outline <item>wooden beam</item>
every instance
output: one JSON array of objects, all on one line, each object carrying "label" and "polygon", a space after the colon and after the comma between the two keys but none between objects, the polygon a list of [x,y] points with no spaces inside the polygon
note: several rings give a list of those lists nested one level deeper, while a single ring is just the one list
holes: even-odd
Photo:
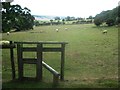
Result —
[{"label": "wooden beam", "polygon": [[43,61],[42,60],[42,65],[54,75],[58,77],[59,76],[61,75],[55,70]]},{"label": "wooden beam", "polygon": [[37,48],[35,47],[23,47],[22,50],[24,52],[36,52],[37,50]]},{"label": "wooden beam", "polygon": [[37,44],[37,61],[36,70],[37,68],[36,75],[38,76],[36,76],[38,80],[40,80],[41,82],[42,78],[42,44]]},{"label": "wooden beam", "polygon": [[61,55],[61,74],[60,78],[63,82],[64,78],[64,69],[65,57],[65,44],[62,44],[61,46],[62,50]]},{"label": "wooden beam", "polygon": [[[43,47],[42,50],[42,52],[61,52],[63,50],[60,48],[55,48],[51,47],[53,48],[49,47]],[[37,50],[37,48],[35,47],[23,47],[22,50],[24,52],[36,52]]]},{"label": "wooden beam", "polygon": [[42,42],[44,41],[33,42],[27,41],[29,42],[15,42],[13,43],[20,44],[69,44],[67,42],[63,42],[55,41],[46,41]]},{"label": "wooden beam", "polygon": [[[16,73],[15,75],[15,69],[14,56],[14,52],[13,47],[10,47],[10,56],[11,62],[12,74],[12,79],[15,79],[16,75],[15,77]],[[13,44],[11,40],[10,43],[11,46]]]},{"label": "wooden beam", "polygon": [[55,70],[43,61],[42,60],[42,65],[49,71],[53,74],[53,86],[56,86],[58,83],[60,74]]},{"label": "wooden beam", "polygon": [[23,58],[23,63],[28,64],[37,64],[37,59],[33,58]]},{"label": "wooden beam", "polygon": [[11,43],[12,44],[0,45],[0,49],[7,49],[12,48],[16,48],[15,44]]},{"label": "wooden beam", "polygon": [[23,54],[22,53],[22,48],[21,50],[22,46],[21,44],[17,44],[17,53],[18,65],[18,79],[21,80],[23,79],[23,63],[22,58]]},{"label": "wooden beam", "polygon": [[55,48],[51,47],[53,48],[49,47],[44,47],[43,50],[43,52],[61,52],[62,49],[60,48]]},{"label": "wooden beam", "polygon": [[55,88],[58,84],[59,80],[59,76],[53,75],[53,85]]}]

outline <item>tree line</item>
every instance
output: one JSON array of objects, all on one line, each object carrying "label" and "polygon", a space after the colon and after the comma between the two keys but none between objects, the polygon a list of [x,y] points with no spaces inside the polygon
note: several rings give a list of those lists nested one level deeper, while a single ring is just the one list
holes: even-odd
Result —
[{"label": "tree line", "polygon": [[103,24],[104,23],[105,23],[109,26],[118,25],[120,22],[120,6],[117,6],[117,7],[111,10],[103,11],[99,14],[96,15],[94,19],[94,22],[96,26],[99,26]]},{"label": "tree line", "polygon": [[35,20],[34,24],[35,26],[48,25],[57,25],[62,24],[63,25],[68,23],[69,22],[73,22],[71,23],[69,24],[82,24],[93,23],[93,21],[94,17],[90,16],[88,18],[84,18],[78,17],[77,18],[72,16],[73,17],[69,16],[65,17],[66,18],[61,18],[57,16],[56,18],[55,16],[55,18],[48,21],[45,21]]},{"label": "tree line", "polygon": [[96,26],[99,26],[103,24],[104,23],[105,23],[109,26],[118,25],[120,22],[120,6],[117,7],[111,10],[103,11],[99,14],[98,13],[95,17],[89,16],[89,17],[85,19],[85,18],[78,17],[78,18],[68,16],[62,19],[59,17],[55,17],[54,20],[52,19],[48,22],[39,23],[39,21],[35,20],[34,16],[33,16],[29,13],[31,12],[27,7],[23,8],[22,9],[20,5],[11,5],[10,2],[2,2],[2,10],[1,8],[2,16],[2,32],[7,32],[11,30],[11,29],[15,29],[15,31],[17,31],[33,29],[34,24],[35,26],[44,25],[51,25],[66,24],[66,22],[72,21],[71,25],[72,24],[80,24],[93,23],[93,20]]}]

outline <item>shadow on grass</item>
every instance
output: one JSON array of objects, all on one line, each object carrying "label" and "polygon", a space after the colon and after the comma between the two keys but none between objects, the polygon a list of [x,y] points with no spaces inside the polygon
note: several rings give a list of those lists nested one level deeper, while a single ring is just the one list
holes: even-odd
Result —
[{"label": "shadow on grass", "polygon": [[32,81],[28,80],[21,81],[17,80],[13,80],[6,82],[3,83],[2,86],[3,89],[8,89],[6,90],[11,89],[11,90],[16,89],[14,90],[20,89],[24,90],[28,89],[32,89],[47,88],[118,88],[120,85],[116,80],[109,80],[97,79],[99,80],[95,80],[93,84],[92,82],[90,83],[85,82],[87,83],[81,83],[76,81],[76,84],[72,82],[67,81],[59,82],[60,83],[56,86],[54,86],[52,82],[47,82],[43,80],[40,82],[41,81],[30,80]]},{"label": "shadow on grass", "polygon": [[2,83],[2,89],[16,89],[14,90],[19,89],[25,90],[24,89],[26,90],[28,88],[29,89],[30,88],[34,88],[32,89],[37,88],[57,88],[57,86],[54,86],[52,82],[39,81],[31,80],[33,81],[28,80],[20,81],[16,79],[17,80],[13,80],[6,82]]}]

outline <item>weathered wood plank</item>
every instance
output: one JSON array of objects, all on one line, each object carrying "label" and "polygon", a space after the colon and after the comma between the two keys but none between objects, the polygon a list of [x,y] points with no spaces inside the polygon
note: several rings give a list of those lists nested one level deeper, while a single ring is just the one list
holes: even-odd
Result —
[{"label": "weathered wood plank", "polygon": [[37,41],[39,42],[15,42],[13,43],[22,44],[69,44],[67,42],[63,42],[55,41],[43,41],[45,42],[41,41]]},{"label": "weathered wood plank", "polygon": [[58,83],[60,74],[55,70],[43,61],[42,60],[42,65],[49,71],[53,74],[53,84],[55,87]]},{"label": "weathered wood plank", "polygon": [[[41,50],[44,52],[61,52],[63,50],[60,48],[53,48],[49,47],[45,47]],[[27,52],[36,52],[37,50],[37,48],[35,47],[26,47],[22,48],[22,51]]]},{"label": "weathered wood plank", "polygon": [[54,75],[57,77],[61,75],[55,70],[43,61],[42,60],[42,65]]},{"label": "weathered wood plank", "polygon": [[[10,47],[10,56],[11,62],[12,74],[12,79],[15,79],[16,75],[15,77],[16,73],[15,75],[15,69],[14,56],[14,52],[13,47]],[[12,41],[10,41],[10,44],[12,44]]]},{"label": "weathered wood plank", "polygon": [[18,65],[18,79],[21,80],[23,79],[23,63],[22,58],[23,54],[22,53],[22,48],[21,50],[22,46],[21,44],[17,44],[17,53]]},{"label": "weathered wood plank", "polygon": [[64,69],[65,57],[65,44],[62,44],[61,46],[62,50],[61,55],[61,74],[60,78],[63,82],[64,78]]},{"label": "weathered wood plank", "polygon": [[43,50],[43,52],[60,52],[61,50],[61,48],[55,48],[51,47],[53,48],[49,47],[44,47]]},{"label": "weathered wood plank", "polygon": [[23,63],[28,64],[36,64],[37,63],[37,59],[33,58],[23,58]]},{"label": "weathered wood plank", "polygon": [[0,49],[7,49],[12,48],[16,48],[15,44],[11,43],[13,44],[10,44],[6,45],[8,44],[4,45],[0,45]]},{"label": "weathered wood plank", "polygon": [[36,76],[38,80],[40,80],[41,82],[42,78],[42,44],[37,44],[37,63],[36,67],[37,71],[36,72],[37,76]]},{"label": "weathered wood plank", "polygon": [[59,76],[57,76],[53,75],[53,85],[54,87],[58,85],[59,80]]},{"label": "weathered wood plank", "polygon": [[37,50],[37,48],[35,47],[24,47],[23,46],[22,51],[27,52],[36,52]]}]

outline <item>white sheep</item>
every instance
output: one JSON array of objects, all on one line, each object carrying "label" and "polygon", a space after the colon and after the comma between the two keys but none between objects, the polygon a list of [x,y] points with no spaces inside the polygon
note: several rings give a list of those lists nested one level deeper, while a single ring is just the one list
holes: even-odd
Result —
[{"label": "white sheep", "polygon": [[40,30],[40,33],[43,33],[43,30]]},{"label": "white sheep", "polygon": [[103,34],[107,34],[107,30],[103,30],[102,32]]},{"label": "white sheep", "polygon": [[56,32],[60,31],[58,30],[60,29],[56,29]]},{"label": "white sheep", "polygon": [[68,30],[68,28],[65,28],[65,30]]},{"label": "white sheep", "polygon": [[11,34],[9,33],[11,32],[7,32],[7,35]]},{"label": "white sheep", "polygon": [[0,40],[0,45],[9,44],[11,42],[3,40],[1,42]]}]

